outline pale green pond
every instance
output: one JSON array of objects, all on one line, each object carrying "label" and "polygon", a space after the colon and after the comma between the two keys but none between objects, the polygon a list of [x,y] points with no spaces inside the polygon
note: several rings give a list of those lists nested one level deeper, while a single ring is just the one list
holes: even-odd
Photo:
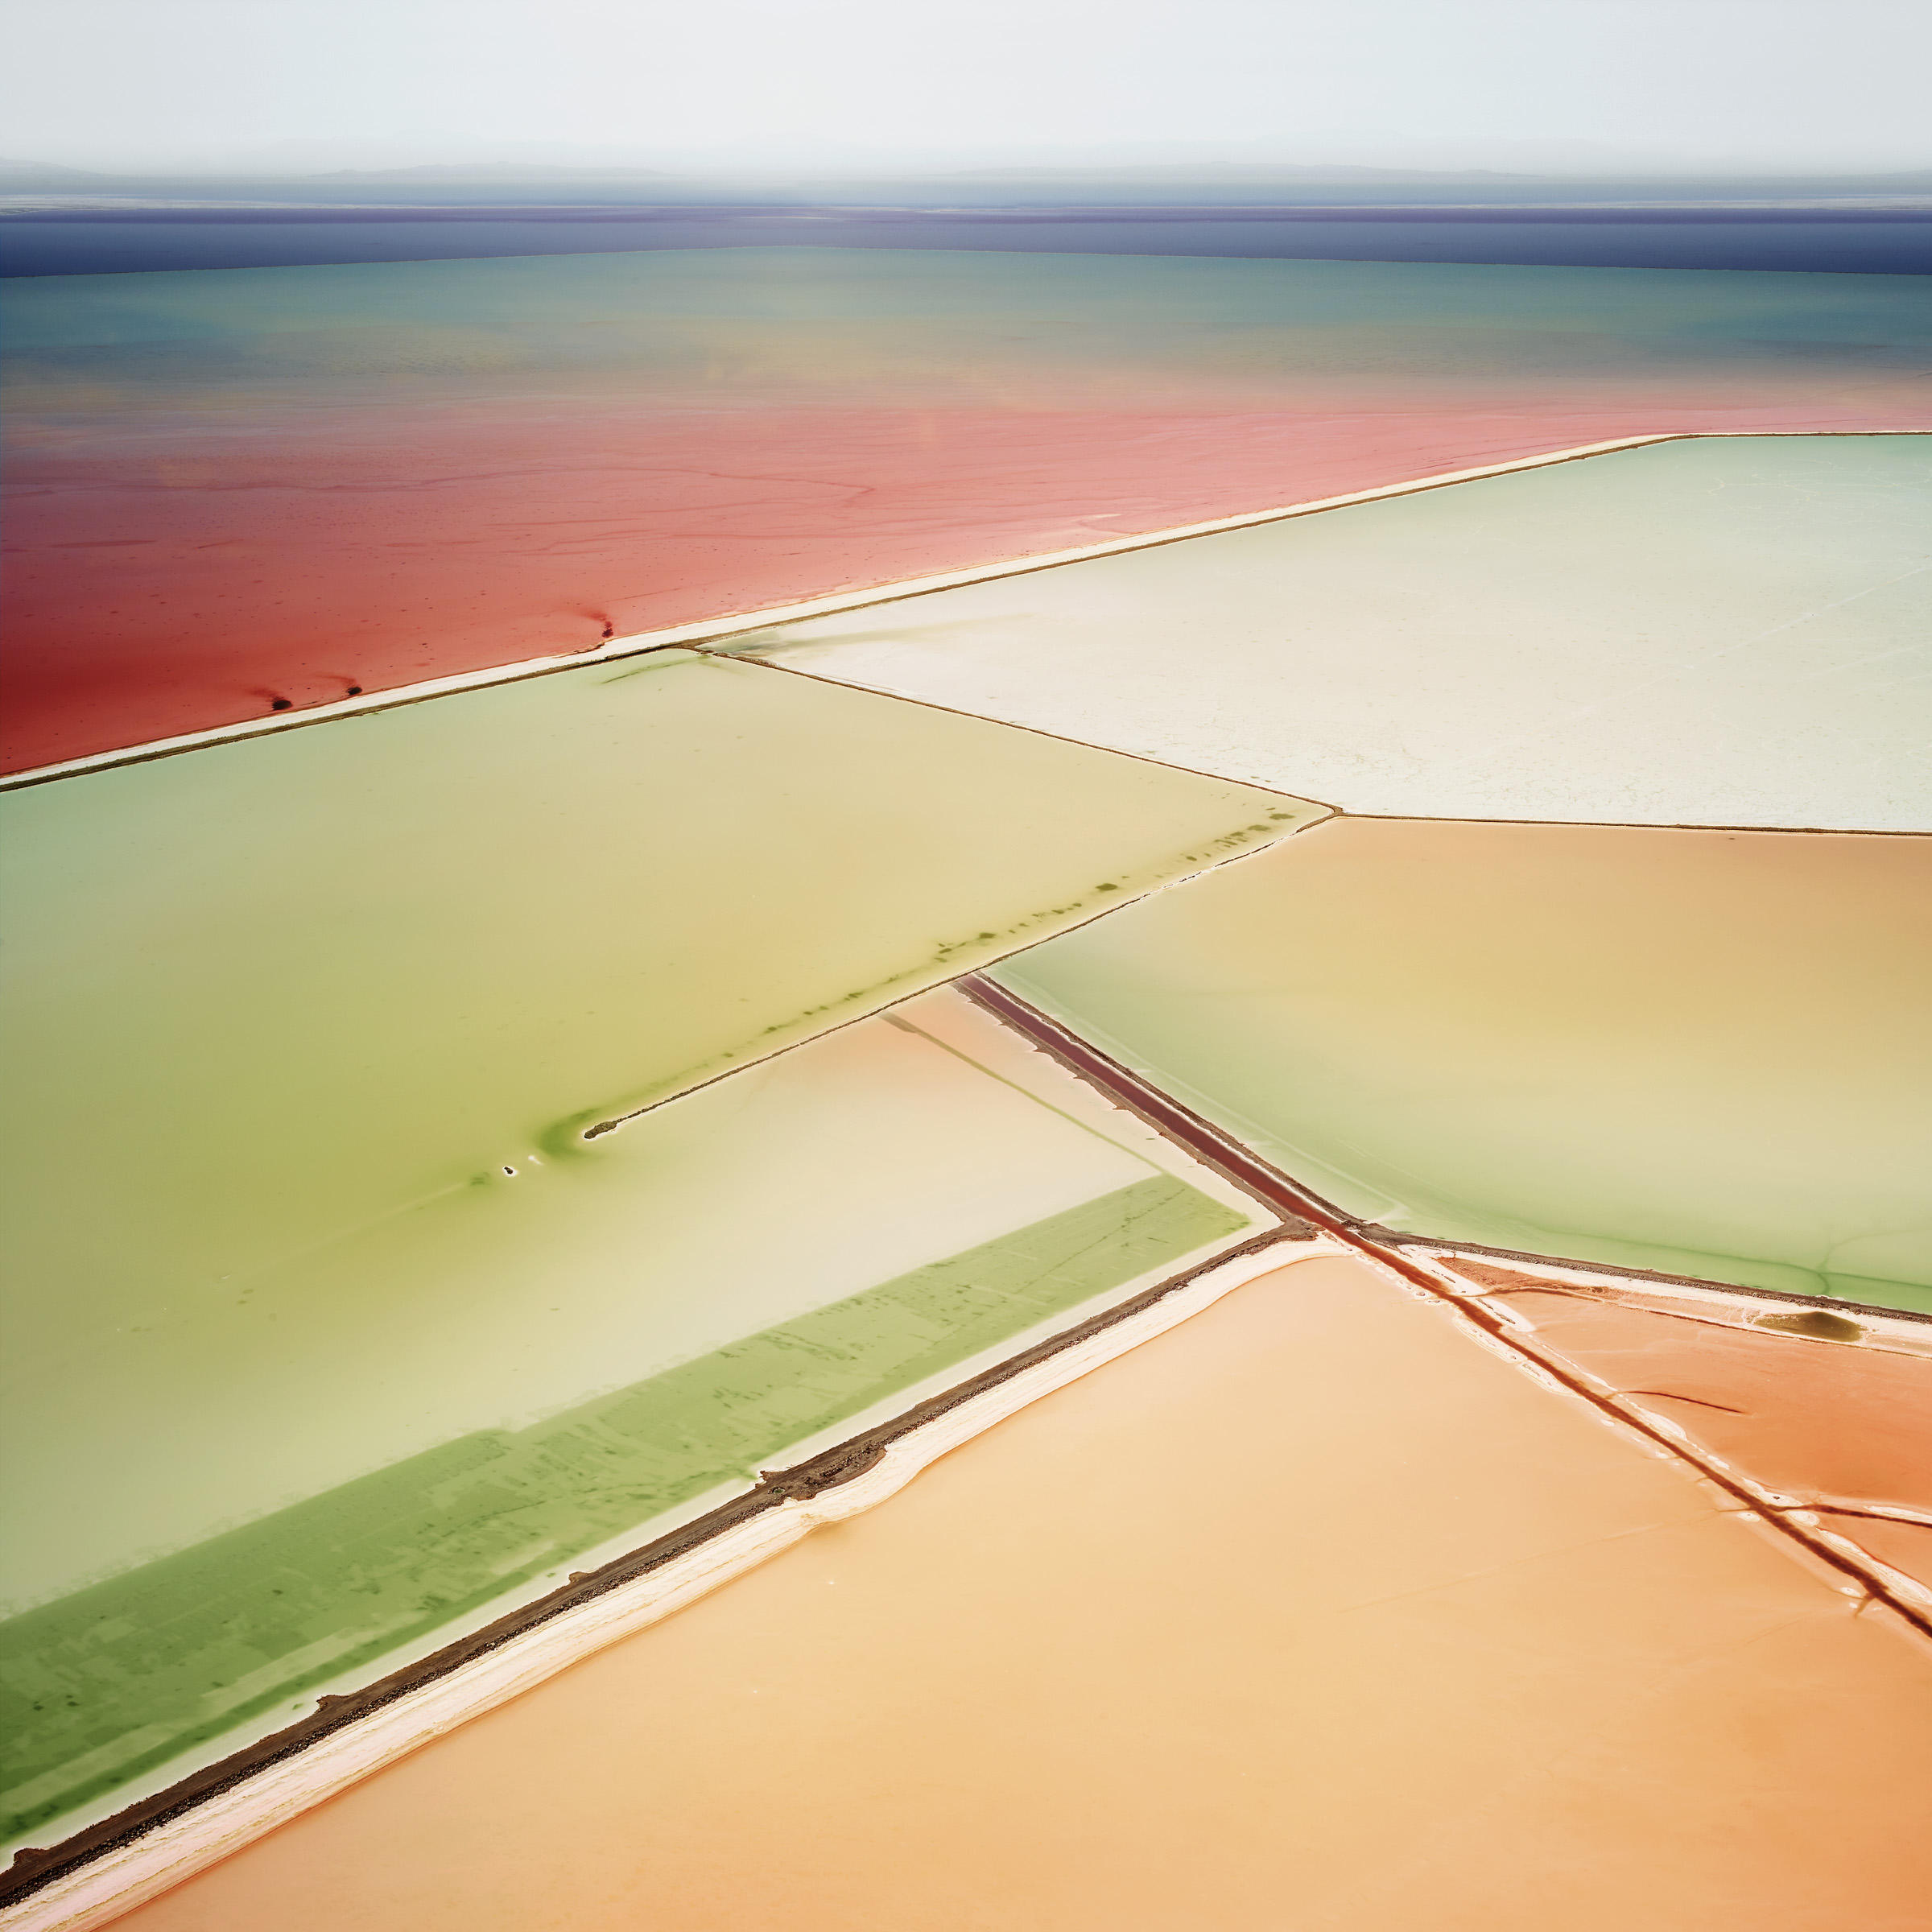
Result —
[{"label": "pale green pond", "polygon": [[10,1377],[28,1390],[72,1375],[97,1336],[200,1319],[349,1238],[543,1159],[585,1161],[584,1132],[931,985],[1187,872],[1266,844],[1313,815],[1293,800],[764,670],[675,657],[565,674],[0,795],[7,911],[6,1078],[11,1103],[1,1184],[17,1278],[31,1286],[10,1349]]},{"label": "pale green pond", "polygon": [[1418,1235],[1932,1312],[1932,838],[1451,823],[1336,819],[1269,852],[1040,947],[996,973],[1351,1213]]}]

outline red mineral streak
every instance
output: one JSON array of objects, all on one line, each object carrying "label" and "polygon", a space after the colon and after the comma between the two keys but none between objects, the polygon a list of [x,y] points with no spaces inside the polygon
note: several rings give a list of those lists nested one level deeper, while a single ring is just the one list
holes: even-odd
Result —
[{"label": "red mineral streak", "polygon": [[[1831,1340],[1757,1326],[1726,1304],[1702,1317],[1688,1299],[1671,1311],[1642,1305],[1621,1291],[1547,1286],[1528,1274],[1455,1257],[1451,1268],[1498,1295],[1512,1314],[1534,1327],[1528,1344],[1556,1367],[1584,1369],[1652,1416],[1665,1418],[1741,1476],[1801,1508],[1820,1510],[1818,1526],[1852,1540],[1880,1561],[1932,1587],[1932,1529],[1864,1513],[1900,1510],[1932,1520],[1932,1330],[1923,1352],[1868,1335],[1861,1341]],[[1766,1315],[1788,1318],[1790,1307],[1767,1302]]]},{"label": "red mineral streak", "polygon": [[1909,428],[1889,383],[1863,394],[1688,402],[1681,391],[1580,400],[1575,393],[1431,402],[1423,396],[1253,411],[766,407],[705,411],[559,397],[148,415],[106,420],[49,417],[23,436],[11,464],[3,769],[17,770],[407,683],[819,595],[1355,491],[1622,436],[1682,431]]}]

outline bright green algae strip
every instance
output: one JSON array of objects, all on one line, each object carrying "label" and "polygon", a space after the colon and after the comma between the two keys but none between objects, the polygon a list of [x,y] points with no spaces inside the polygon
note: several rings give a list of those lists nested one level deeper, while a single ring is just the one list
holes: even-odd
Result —
[{"label": "bright green algae strip", "polygon": [[1421,1236],[1932,1313],[1932,1149],[1925,1096],[1932,1089],[1932,838],[1335,819],[1274,852],[1182,887],[1004,964],[996,976],[1137,1068],[1348,1212]]},{"label": "bright green algae strip", "polygon": [[546,1569],[721,1484],[745,1480],[786,1448],[1057,1313],[1239,1230],[1244,1217],[1173,1177],[1144,1181],[759,1333],[523,1430],[479,1431],[0,1624],[9,1833],[28,1831],[309,1686],[419,1638]]}]

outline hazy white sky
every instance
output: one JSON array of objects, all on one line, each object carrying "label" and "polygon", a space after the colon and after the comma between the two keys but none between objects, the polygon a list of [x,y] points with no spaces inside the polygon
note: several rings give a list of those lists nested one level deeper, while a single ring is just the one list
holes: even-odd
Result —
[{"label": "hazy white sky", "polygon": [[301,167],[481,159],[633,159],[643,165],[814,163],[1276,159],[1525,167],[1637,159],[1896,167],[1932,164],[1932,0],[6,0],[0,17],[0,155],[85,164],[258,159],[271,147]]}]

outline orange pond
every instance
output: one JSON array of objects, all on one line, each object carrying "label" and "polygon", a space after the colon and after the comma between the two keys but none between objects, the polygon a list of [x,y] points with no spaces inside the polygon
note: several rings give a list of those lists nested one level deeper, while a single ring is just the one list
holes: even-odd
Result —
[{"label": "orange pond", "polygon": [[1780,1498],[1800,1522],[1904,1574],[1909,1601],[1932,1604],[1932,1323],[1863,1310],[1842,1312],[1767,1301],[1752,1308],[1741,1298],[1690,1288],[1673,1292],[1632,1281],[1616,1288],[1579,1286],[1453,1253],[1444,1257],[1450,1269],[1505,1302],[1518,1339],[1561,1371],[1578,1370],[1688,1439],[1694,1447]]},{"label": "orange pond", "polygon": [[709,1932],[1208,1926],[1298,1932],[1800,1932],[1932,1926],[1932,1844],[1925,1834],[1932,1650],[1690,1472],[1479,1344],[1455,1317],[1348,1257],[1282,1268],[952,1452],[884,1505],[811,1538],[717,1593],[406,1760],[119,1922],[131,1932],[522,1932],[643,1926]]}]

